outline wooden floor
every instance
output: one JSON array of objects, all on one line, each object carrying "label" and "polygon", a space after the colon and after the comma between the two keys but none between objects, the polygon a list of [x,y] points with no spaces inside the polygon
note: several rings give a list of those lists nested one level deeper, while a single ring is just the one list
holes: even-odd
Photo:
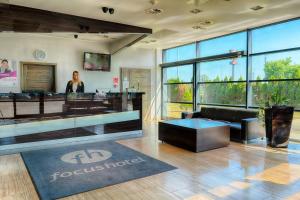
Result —
[{"label": "wooden floor", "polygon": [[[63,199],[70,200],[109,200],[114,199],[118,200],[141,199],[153,200],[160,199],[169,199],[171,200],[182,199],[196,200],[201,199],[231,199],[235,200],[250,199],[258,200],[285,199],[300,199],[300,144],[293,143],[288,150],[266,148],[263,143],[252,145],[245,145],[233,143],[228,147],[201,153],[193,153],[165,144],[161,144],[157,139],[157,133],[155,125],[148,125],[146,132],[146,136],[142,138],[120,141],[122,144],[173,165],[179,169],[164,173],[92,191],[69,197]],[[10,200],[25,199],[32,200],[39,199],[23,162],[19,154],[0,157],[0,200]]]}]

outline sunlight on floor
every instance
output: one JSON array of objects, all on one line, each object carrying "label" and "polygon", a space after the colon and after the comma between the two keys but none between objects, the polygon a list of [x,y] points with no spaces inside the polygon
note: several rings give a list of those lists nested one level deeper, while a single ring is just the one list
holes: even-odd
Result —
[{"label": "sunlight on floor", "polygon": [[[230,182],[229,186],[220,186],[207,191],[208,192],[218,198],[225,198],[231,195],[240,190],[248,189],[251,185],[250,183],[243,182],[239,181],[236,181],[231,183]],[[197,194],[188,198],[185,199],[189,200],[208,200],[215,199],[206,194],[200,193],[201,194]]]},{"label": "sunlight on floor", "polygon": [[221,186],[216,188],[215,188],[211,190],[209,190],[209,192],[218,197],[223,198],[232,194],[237,191],[233,188],[229,186]]},{"label": "sunlight on floor", "polygon": [[231,186],[238,189],[246,189],[250,187],[252,185],[249,183],[238,181],[237,181],[235,182],[230,183]]},{"label": "sunlight on floor", "polygon": [[300,144],[295,142],[290,142],[288,148],[272,148],[265,145],[258,144],[260,145],[254,144],[250,144],[246,146],[245,145],[245,149],[250,150],[256,150],[270,153],[283,154],[285,155],[290,154],[300,154]]},{"label": "sunlight on floor", "polygon": [[293,195],[286,198],[284,199],[287,200],[299,200],[300,198],[300,191],[299,193],[293,194]]},{"label": "sunlight on floor", "polygon": [[273,183],[278,184],[287,185],[291,184],[300,179],[300,165],[294,164],[284,163],[266,170],[253,176],[250,176],[245,179],[247,179],[251,180],[264,181]]},{"label": "sunlight on floor", "polygon": [[195,195],[191,197],[184,199],[187,200],[215,200],[209,196],[205,194],[198,194],[196,195]]}]

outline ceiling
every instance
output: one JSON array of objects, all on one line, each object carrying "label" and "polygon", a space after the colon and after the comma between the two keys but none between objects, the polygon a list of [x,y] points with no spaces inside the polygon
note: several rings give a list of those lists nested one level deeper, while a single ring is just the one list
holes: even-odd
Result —
[{"label": "ceiling", "polygon": [[[76,35],[79,37],[76,39],[81,40],[95,42],[95,41],[99,41],[99,42],[108,44],[119,40],[123,38],[128,36],[130,34],[122,33],[114,33],[106,34],[98,33],[100,34],[88,33],[67,33],[69,32],[63,33],[22,33],[8,32],[4,32],[0,34],[1,37],[14,37],[25,36],[48,37],[64,38],[69,39],[74,39],[74,35]],[[131,34],[134,35],[136,34]]]},{"label": "ceiling", "polygon": [[[299,12],[300,4],[300,0],[71,0],[53,0],[49,1],[39,0],[0,0],[1,2],[42,9],[80,16],[121,23],[144,27],[153,29],[153,34],[134,45],[136,46],[154,48],[165,48],[175,46],[182,44],[237,31],[261,25],[283,20],[300,16]],[[122,35],[106,34],[107,36],[97,34],[91,35],[83,35],[78,38],[89,40],[108,41],[119,39],[127,35]],[[101,8],[103,6],[111,7],[115,9],[115,14],[113,15],[102,13]],[[155,15],[146,13],[145,9],[158,8],[164,11],[160,14]],[[53,33],[58,37],[73,37],[72,33]],[[193,9],[198,9],[202,12],[195,14],[189,12]],[[265,8],[255,11],[251,9],[256,6],[261,6]],[[201,29],[192,29],[196,26]]]}]

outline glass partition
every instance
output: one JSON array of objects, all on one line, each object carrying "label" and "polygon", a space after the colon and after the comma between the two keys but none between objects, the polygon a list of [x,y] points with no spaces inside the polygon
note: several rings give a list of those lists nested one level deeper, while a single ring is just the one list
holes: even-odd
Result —
[{"label": "glass partition", "polygon": [[5,93],[0,94],[0,151],[13,145],[18,145],[23,144],[22,148],[29,148],[31,143],[33,146],[39,142],[45,145],[61,144],[73,142],[81,142],[91,140],[101,141],[107,138],[123,138],[141,135],[142,127],[141,109],[142,107],[142,97],[143,93],[108,93],[104,94],[92,93],[70,93],[67,95],[63,93],[53,93],[29,92],[27,93]]}]

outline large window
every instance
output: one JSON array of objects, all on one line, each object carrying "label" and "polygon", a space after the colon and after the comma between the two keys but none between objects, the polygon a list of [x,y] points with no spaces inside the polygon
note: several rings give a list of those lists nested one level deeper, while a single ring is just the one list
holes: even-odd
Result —
[{"label": "large window", "polygon": [[205,62],[202,62],[198,63],[197,73],[198,75],[198,80],[201,82],[221,82],[226,81],[224,82],[231,81],[246,81],[246,61],[245,56],[241,58],[225,59],[221,60]]},{"label": "large window", "polygon": [[267,80],[290,79],[300,79],[300,50],[296,51],[287,51],[279,53],[265,54],[261,54],[254,56],[252,56],[252,67],[249,75],[249,79],[252,80]]},{"label": "large window", "polygon": [[163,118],[180,118],[181,112],[186,111],[192,111],[193,109],[193,65],[182,65],[184,66],[169,67],[163,69],[163,103],[164,101],[163,108]]},{"label": "large window", "polygon": [[199,42],[198,44],[199,48],[198,56],[203,57],[213,56],[216,55],[225,54],[237,51],[246,51],[247,49],[247,42],[246,44],[247,38],[247,33],[245,32],[239,32],[241,33],[233,34],[208,40]]},{"label": "large window", "polygon": [[227,59],[214,61],[205,62],[201,62],[197,64],[197,87],[197,95],[198,99],[197,104],[200,105],[221,105],[246,106],[246,60],[244,57],[242,58]]},{"label": "large window", "polygon": [[291,21],[274,25],[267,26],[265,27],[252,30],[252,53],[257,53],[271,51],[286,49],[300,47],[300,20],[293,20],[295,21]]},{"label": "large window", "polygon": [[188,60],[191,59],[196,58],[196,43],[191,43],[193,44],[190,44],[173,48],[164,50],[163,53],[163,61],[164,63],[180,61],[184,60]]},{"label": "large window", "polygon": [[[202,105],[227,106],[233,107],[256,108],[263,106],[267,103],[274,104],[278,102],[293,106],[300,111],[300,19],[274,24],[237,33],[197,42],[197,49],[195,43],[170,49],[164,51],[164,63],[163,74],[163,98],[164,116],[171,117],[180,117],[181,111],[187,111],[197,108]],[[174,67],[170,67],[172,62],[177,62],[176,65],[180,64],[180,61],[184,61],[182,66]],[[238,54],[234,55],[228,53],[244,51],[242,55]]]},{"label": "large window", "polygon": [[269,102],[273,102],[275,103],[279,101],[281,102],[285,102],[296,107],[296,109],[300,109],[300,80],[298,81],[267,81],[255,82],[251,82],[251,86],[250,93],[251,98],[250,105],[254,107],[256,107],[263,106],[267,101]]},{"label": "large window", "polygon": [[268,53],[255,55],[251,56],[251,66],[249,66],[249,79],[250,83],[249,92],[249,107],[255,107],[264,106],[266,103],[275,104],[283,102],[286,104],[292,105],[296,107],[296,109],[300,109],[300,50],[291,50],[277,53]]}]

